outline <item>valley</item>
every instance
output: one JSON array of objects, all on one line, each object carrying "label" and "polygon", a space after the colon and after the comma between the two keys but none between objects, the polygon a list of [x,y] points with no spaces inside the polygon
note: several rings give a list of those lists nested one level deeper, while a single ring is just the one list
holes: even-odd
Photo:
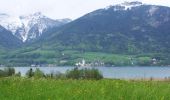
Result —
[{"label": "valley", "polygon": [[84,0],[86,1],[78,0],[10,0],[0,0],[0,99],[5,100],[170,100],[170,17],[170,1],[166,0],[139,0],[135,1],[129,0]]},{"label": "valley", "polygon": [[98,66],[104,65],[105,66],[166,66],[170,65],[170,44],[170,33],[169,29],[170,23],[170,8],[165,6],[151,5],[143,4],[140,2],[126,2],[121,4],[115,5],[100,9],[90,12],[79,18],[74,20],[66,19],[60,19],[56,20],[48,18],[39,12],[29,15],[15,17],[5,14],[1,14],[0,17],[2,19],[0,22],[3,38],[1,35],[0,45],[1,49],[0,61],[0,65],[9,66],[25,66],[36,65],[40,66],[43,65],[66,66],[75,66],[76,63],[80,62],[84,59],[88,64],[93,65],[98,62]]}]

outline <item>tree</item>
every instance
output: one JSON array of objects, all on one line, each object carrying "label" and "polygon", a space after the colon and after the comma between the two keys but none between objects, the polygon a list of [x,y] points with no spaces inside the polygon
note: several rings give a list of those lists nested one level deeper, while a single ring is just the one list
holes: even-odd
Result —
[{"label": "tree", "polygon": [[76,79],[93,79],[98,80],[103,78],[103,75],[98,71],[100,70],[92,68],[91,70],[91,68],[87,69],[89,68],[82,69],[78,69],[77,67],[71,70],[69,70],[66,72],[66,76],[67,78]]},{"label": "tree", "polygon": [[4,72],[5,72],[7,76],[11,76],[15,74],[15,69],[10,67],[6,67],[5,69],[4,67]]},{"label": "tree", "polygon": [[34,73],[32,68],[29,68],[31,69],[26,72],[26,76],[29,77],[29,78],[34,76]]},{"label": "tree", "polygon": [[45,76],[43,72],[44,71],[42,71],[38,68],[37,67],[34,73],[34,77],[37,78],[41,78]]}]

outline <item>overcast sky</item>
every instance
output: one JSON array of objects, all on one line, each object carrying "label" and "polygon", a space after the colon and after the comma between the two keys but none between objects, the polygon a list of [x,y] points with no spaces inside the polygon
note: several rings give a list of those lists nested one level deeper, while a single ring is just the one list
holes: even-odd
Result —
[{"label": "overcast sky", "polygon": [[[68,18],[75,19],[87,13],[97,9],[106,7],[107,6],[116,4],[121,3],[125,1],[135,1],[133,0],[0,0],[0,13],[7,13],[13,15],[21,15],[30,14],[36,12],[41,12],[45,15],[51,18],[55,19]],[[137,1],[142,1],[143,3],[160,5],[169,6],[170,8],[170,0],[134,0]]]}]

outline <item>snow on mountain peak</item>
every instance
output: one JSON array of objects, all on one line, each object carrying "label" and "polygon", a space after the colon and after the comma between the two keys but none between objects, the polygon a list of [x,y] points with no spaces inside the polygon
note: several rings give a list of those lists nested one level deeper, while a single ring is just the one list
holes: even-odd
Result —
[{"label": "snow on mountain peak", "polygon": [[19,18],[15,16],[11,16],[6,14],[0,14],[0,25],[7,29],[8,30],[12,31],[13,35],[15,33],[16,29],[22,25]]},{"label": "snow on mountain peak", "polygon": [[106,10],[113,7],[114,9],[114,11],[124,10],[128,10],[129,9],[130,11],[131,8],[143,5],[143,3],[142,2],[134,1],[132,2],[124,2],[120,4],[118,4],[111,6],[106,7],[105,10]]},{"label": "snow on mountain peak", "polygon": [[41,14],[43,13],[39,12],[37,12],[32,14],[25,16],[26,15],[20,16],[20,19],[35,19],[44,18],[48,18],[45,16]]},{"label": "snow on mountain peak", "polygon": [[128,6],[138,6],[144,4],[142,2],[135,1],[131,2],[125,2],[120,4],[122,5],[125,6],[123,5]]},{"label": "snow on mountain peak", "polygon": [[[45,16],[40,13],[42,12],[36,12],[38,13],[31,14],[27,16],[20,16],[21,23],[22,23],[24,28],[25,34],[23,34],[21,35],[23,42],[27,41],[28,38],[31,39],[37,38],[36,37],[41,35],[44,29],[48,28],[47,27],[46,25],[42,25],[45,23],[42,23],[43,18],[48,18],[46,17]],[[35,28],[37,24],[38,26],[38,31],[34,32],[29,33],[31,32],[29,32],[31,28],[32,29],[34,26]]]},{"label": "snow on mountain peak", "polygon": [[119,5],[125,7],[125,10],[130,9],[133,7],[135,7],[143,5],[143,3],[141,2],[136,1],[132,2],[125,2]]},{"label": "snow on mountain peak", "polygon": [[66,18],[64,19],[58,19],[59,23],[60,22],[68,23],[72,21],[71,19]]},{"label": "snow on mountain peak", "polygon": [[64,19],[58,20],[54,20],[49,18],[45,16],[40,12],[39,12],[32,14],[25,16],[26,15],[22,16],[12,16],[5,14],[0,14],[0,25],[7,29],[7,30],[11,31],[13,35],[14,35],[20,39],[24,42],[34,39],[40,36],[41,36],[41,35],[47,28],[51,28],[52,27],[58,26],[62,23],[64,24],[69,22],[69,20]]}]

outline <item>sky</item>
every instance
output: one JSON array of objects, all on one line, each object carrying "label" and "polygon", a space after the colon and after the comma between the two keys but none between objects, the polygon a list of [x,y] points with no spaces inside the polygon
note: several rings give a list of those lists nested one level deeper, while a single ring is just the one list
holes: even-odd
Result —
[{"label": "sky", "polygon": [[[75,19],[95,10],[98,9],[106,7],[110,5],[118,4],[123,2],[126,1],[135,1],[133,0],[0,0],[0,13],[6,13],[8,14],[17,16],[22,15],[26,15],[31,14],[36,12],[40,12],[46,16],[51,17],[49,18],[57,19],[68,18]],[[170,0],[134,0],[136,1],[140,1],[147,4],[161,5],[170,7]]]}]

